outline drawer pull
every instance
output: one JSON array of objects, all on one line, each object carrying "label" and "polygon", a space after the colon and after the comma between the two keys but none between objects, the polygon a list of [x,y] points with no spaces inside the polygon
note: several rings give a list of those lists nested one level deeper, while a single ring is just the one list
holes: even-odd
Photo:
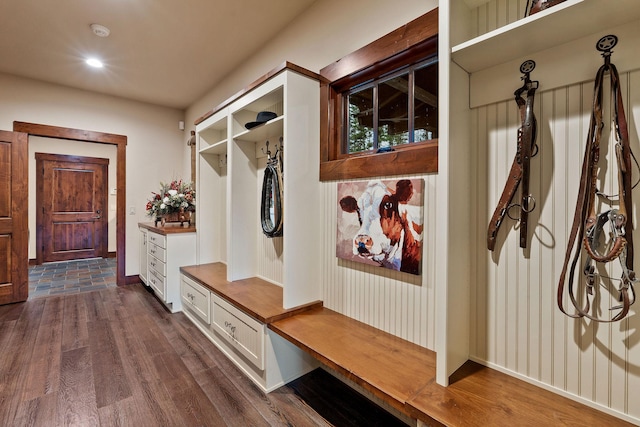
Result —
[{"label": "drawer pull", "polygon": [[231,322],[225,321],[225,327],[233,340],[237,341],[235,334],[236,328]]}]

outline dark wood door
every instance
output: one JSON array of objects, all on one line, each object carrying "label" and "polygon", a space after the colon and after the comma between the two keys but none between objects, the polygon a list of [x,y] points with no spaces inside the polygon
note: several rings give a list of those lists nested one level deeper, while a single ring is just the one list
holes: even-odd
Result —
[{"label": "dark wood door", "polygon": [[108,237],[106,207],[108,179],[108,159],[74,156],[36,153],[37,183],[37,198],[36,202],[38,231],[36,241],[38,251],[42,256],[37,255],[38,261],[47,262],[89,258],[107,256],[107,241]]},{"label": "dark wood door", "polygon": [[27,151],[28,134],[22,133],[0,131],[0,304],[5,304],[24,301],[28,298],[28,211],[27,186],[28,176]]}]

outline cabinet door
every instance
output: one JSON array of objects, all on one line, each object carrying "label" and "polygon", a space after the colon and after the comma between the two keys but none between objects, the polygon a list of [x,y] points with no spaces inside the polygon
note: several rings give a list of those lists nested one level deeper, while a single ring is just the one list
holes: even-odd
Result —
[{"label": "cabinet door", "polygon": [[140,280],[147,285],[147,230],[140,227],[139,244],[139,274]]}]

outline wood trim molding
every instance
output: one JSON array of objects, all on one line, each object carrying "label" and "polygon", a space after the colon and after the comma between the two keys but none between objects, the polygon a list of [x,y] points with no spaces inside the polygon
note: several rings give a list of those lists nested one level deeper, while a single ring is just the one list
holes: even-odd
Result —
[{"label": "wood trim molding", "polygon": [[322,78],[320,90],[320,180],[324,181],[424,173],[434,173],[438,171],[438,140],[425,143],[409,144],[397,147],[395,151],[386,153],[372,153],[361,155],[344,157],[339,150],[340,144],[342,120],[340,116],[341,106],[341,92],[372,73],[380,75],[424,58],[425,52],[437,52],[438,20],[438,7],[362,48],[323,68],[320,72]]},{"label": "wood trim molding", "polygon": [[116,145],[117,150],[116,181],[117,190],[116,201],[116,236],[117,272],[117,285],[123,285],[127,283],[125,272],[126,250],[126,155],[127,136],[122,135],[69,128],[24,122],[13,121],[13,132],[23,132],[29,135],[52,138],[65,139],[86,142]]}]

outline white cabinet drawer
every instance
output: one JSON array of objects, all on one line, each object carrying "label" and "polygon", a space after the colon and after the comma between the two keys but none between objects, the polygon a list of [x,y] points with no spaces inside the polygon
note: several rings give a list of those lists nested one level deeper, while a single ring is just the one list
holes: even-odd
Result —
[{"label": "white cabinet drawer", "polygon": [[166,237],[162,235],[153,232],[149,232],[148,235],[148,240],[149,242],[158,246],[162,248],[166,248]]},{"label": "white cabinet drawer", "polygon": [[166,277],[166,265],[165,263],[154,256],[150,256],[148,259],[148,265],[149,269],[153,269],[154,270],[160,275]]},{"label": "white cabinet drawer", "polygon": [[165,248],[159,246],[153,243],[148,242],[148,254],[156,258],[161,261],[166,262],[166,252]]},{"label": "white cabinet drawer", "polygon": [[210,291],[184,275],[181,275],[181,297],[184,305],[190,308],[192,312],[199,316],[207,324],[211,324],[210,311],[210,306],[211,295]]},{"label": "white cabinet drawer", "polygon": [[165,300],[165,277],[160,275],[155,271],[153,269],[149,269],[148,274],[148,278],[149,284],[154,290],[162,300]]},{"label": "white cabinet drawer", "polygon": [[256,367],[260,370],[264,370],[264,350],[265,328],[264,324],[252,318],[217,296],[213,294],[213,325],[214,329],[228,344],[234,348]]}]

